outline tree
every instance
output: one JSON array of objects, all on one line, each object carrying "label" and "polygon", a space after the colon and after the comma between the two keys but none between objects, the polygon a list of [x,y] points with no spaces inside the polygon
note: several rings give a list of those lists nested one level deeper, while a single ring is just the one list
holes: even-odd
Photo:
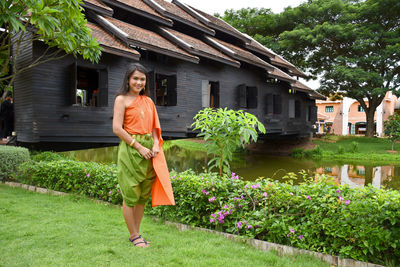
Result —
[{"label": "tree", "polygon": [[[7,88],[11,86],[16,76],[21,73],[33,67],[46,62],[59,59],[69,54],[76,56],[81,55],[86,59],[97,62],[100,58],[101,52],[99,44],[90,34],[90,30],[86,25],[87,22],[82,11],[81,4],[83,0],[1,0],[0,6],[0,84],[6,85]],[[18,66],[17,61],[24,46],[35,41],[43,41],[48,47],[44,53],[38,57],[33,59],[28,65]]]},{"label": "tree", "polygon": [[394,149],[394,143],[399,140],[400,140],[400,116],[399,114],[390,115],[388,120],[384,122],[385,130],[385,135],[388,136],[389,140],[391,140],[392,144],[392,152]]},{"label": "tree", "polygon": [[[277,22],[268,26],[274,28],[269,35],[264,28],[252,34],[258,40],[265,44],[276,41],[275,48],[294,64],[310,72],[312,77],[321,76],[321,86],[318,90],[327,96],[338,91],[344,96],[356,99],[363,108],[366,114],[367,126],[366,136],[373,136],[374,124],[374,113],[389,90],[399,95],[400,77],[400,2],[396,0],[311,0],[295,8],[288,8],[280,14],[272,15],[270,20]],[[241,21],[249,27],[246,23],[252,23],[249,16]],[[224,17],[229,18],[229,10]],[[267,37],[260,39],[259,35]]]},{"label": "tree", "polygon": [[230,165],[229,163],[232,159],[233,152],[239,147],[243,147],[252,141],[256,142],[258,137],[257,128],[261,133],[265,133],[265,128],[261,122],[252,114],[244,112],[241,110],[237,111],[219,108],[218,109],[206,108],[201,110],[195,115],[193,124],[194,130],[198,130],[202,131],[196,136],[203,137],[206,142],[207,154],[213,154],[215,157],[208,162],[210,169],[215,168],[219,168],[219,173],[222,177],[223,170],[227,174],[230,170]]}]

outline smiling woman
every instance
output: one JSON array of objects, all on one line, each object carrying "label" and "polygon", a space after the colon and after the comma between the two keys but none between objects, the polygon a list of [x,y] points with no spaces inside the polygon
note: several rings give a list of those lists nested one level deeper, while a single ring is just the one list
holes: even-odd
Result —
[{"label": "smiling woman", "polygon": [[139,234],[139,230],[145,205],[149,198],[151,192],[153,206],[162,205],[175,205],[168,170],[162,148],[163,141],[161,137],[161,131],[160,124],[155,106],[152,100],[146,96],[148,91],[147,80],[147,71],[142,65],[135,63],[128,67],[122,86],[115,100],[113,122],[113,131],[121,140],[118,151],[117,174],[118,180],[123,198],[123,215],[130,234],[129,240],[136,246],[143,247],[148,247],[149,243]]}]

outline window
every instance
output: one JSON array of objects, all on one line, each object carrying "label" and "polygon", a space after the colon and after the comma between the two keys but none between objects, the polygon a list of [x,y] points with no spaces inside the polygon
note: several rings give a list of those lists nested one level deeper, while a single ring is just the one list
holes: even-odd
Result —
[{"label": "window", "polygon": [[[307,120],[313,122],[315,122],[317,119],[317,112],[318,108],[317,107],[313,105],[314,106],[308,106],[308,112],[307,116],[308,114]],[[325,120],[321,120],[322,122]]]},{"label": "window", "polygon": [[214,81],[202,80],[202,107],[208,107],[217,108],[220,106],[219,95],[219,83],[218,81]]},{"label": "window", "polygon": [[75,62],[72,66],[72,70],[73,78],[72,76],[71,98],[71,102],[72,106],[92,107],[96,107],[107,106],[108,102],[108,72],[106,67],[102,67],[90,64],[83,66],[78,66]]},{"label": "window", "polygon": [[155,74],[155,99],[156,105],[161,106],[176,106],[177,104],[177,80],[176,75],[170,75],[158,74],[159,73]]},{"label": "window", "polygon": [[257,108],[258,99],[258,92],[257,87],[249,86],[244,85],[246,84],[242,84],[238,86],[239,94],[239,106],[245,108]]},{"label": "window", "polygon": [[360,105],[358,105],[358,112],[364,112],[364,110],[362,106]]},{"label": "window", "polygon": [[332,106],[325,106],[325,112],[328,113],[333,113],[334,111],[334,107]]}]

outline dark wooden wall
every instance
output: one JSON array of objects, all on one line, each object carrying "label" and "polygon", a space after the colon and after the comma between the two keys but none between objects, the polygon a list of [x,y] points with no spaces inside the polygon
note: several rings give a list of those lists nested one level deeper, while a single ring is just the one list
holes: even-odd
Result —
[{"label": "dark wooden wall", "polygon": [[[120,140],[112,133],[112,118],[114,97],[122,82],[127,64],[135,61],[114,55],[103,53],[99,66],[108,68],[108,105],[100,107],[79,107],[71,106],[71,96],[70,92],[73,80],[71,68],[76,61],[78,65],[84,65],[91,64],[86,61],[69,56],[57,61],[52,61],[38,66],[20,76],[15,82],[16,126],[18,141],[27,143],[44,142],[79,143],[116,143]],[[168,75],[177,74],[177,106],[157,106],[164,137],[169,138],[186,137],[190,132],[193,117],[202,107],[202,80],[218,81],[220,90],[220,107],[239,109],[238,85],[242,84],[258,87],[258,102],[257,109],[243,109],[255,115],[265,124],[269,134],[306,136],[311,134],[311,128],[314,121],[307,121],[307,106],[315,106],[315,101],[310,99],[303,93],[290,94],[283,84],[270,84],[266,82],[265,72],[259,69],[250,67],[236,68],[216,62],[204,60],[199,64],[190,63],[171,58],[161,57],[152,57],[142,56],[140,62],[151,71]],[[267,94],[282,94],[282,113],[278,115],[269,115],[265,113],[266,98]],[[302,109],[301,118],[288,119],[288,100],[291,98],[300,100]],[[30,47],[26,47],[21,61],[26,60],[40,54],[46,47],[40,43],[35,43]]]}]

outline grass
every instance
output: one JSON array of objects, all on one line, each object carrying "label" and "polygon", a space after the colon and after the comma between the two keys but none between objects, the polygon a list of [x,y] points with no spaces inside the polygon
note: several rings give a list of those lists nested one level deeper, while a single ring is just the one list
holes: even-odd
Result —
[{"label": "grass", "polygon": [[142,235],[152,243],[150,248],[135,248],[128,240],[128,233],[125,226],[120,209],[108,205],[96,203],[84,197],[71,195],[67,196],[58,196],[37,193],[18,188],[12,188],[0,184],[0,245],[1,249],[0,258],[0,266],[283,266],[319,266],[330,266],[308,255],[300,255],[279,257],[275,252],[264,252],[253,248],[241,242],[234,242],[219,236],[194,230],[180,232],[174,227],[155,222],[150,217],[144,216],[142,230]]},{"label": "grass", "polygon": [[[320,147],[323,153],[321,160],[327,159],[344,160],[347,162],[356,161],[358,164],[365,163],[383,164],[400,163],[400,153],[389,153],[388,150],[391,150],[391,142],[385,138],[369,138],[361,136],[327,136],[327,137],[312,141]],[[395,144],[394,149],[400,152],[400,144]],[[356,151],[351,151],[354,147],[354,143],[357,143],[357,147]]]},{"label": "grass", "polygon": [[[176,140],[166,141],[181,148],[191,151],[201,151],[206,152],[207,150],[203,141],[201,140],[203,139],[178,139]],[[195,140],[200,140],[198,141]]]}]

